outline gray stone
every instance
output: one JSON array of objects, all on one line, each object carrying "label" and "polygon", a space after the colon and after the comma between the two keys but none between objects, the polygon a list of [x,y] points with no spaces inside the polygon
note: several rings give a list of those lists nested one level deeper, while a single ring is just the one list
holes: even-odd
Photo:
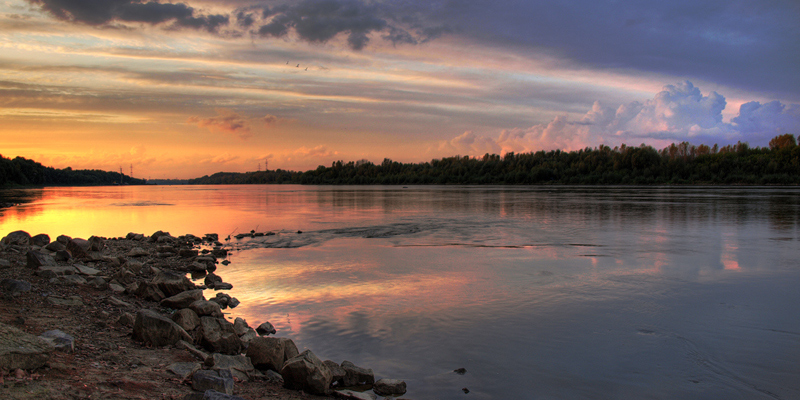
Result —
[{"label": "gray stone", "polygon": [[242,381],[248,381],[255,368],[251,362],[250,358],[240,354],[236,355],[227,355],[215,353],[211,355],[213,362],[212,370],[221,370],[225,369],[230,370],[233,376]]},{"label": "gray stone", "polygon": [[134,260],[129,260],[124,263],[125,267],[132,272],[136,274],[139,274],[142,270],[144,265],[142,262]]},{"label": "gray stone", "polygon": [[120,316],[117,321],[117,323],[124,326],[133,327],[135,323],[135,319],[136,320],[134,315],[128,312],[123,312]]},{"label": "gray stone", "polygon": [[198,255],[198,251],[193,249],[189,249],[183,248],[178,251],[179,256],[185,258],[189,258],[194,257]]},{"label": "gray stone", "polygon": [[31,291],[31,285],[29,282],[22,280],[18,280],[6,278],[0,281],[0,290],[7,294],[12,296],[16,296],[22,293]]},{"label": "gray stone", "polygon": [[208,370],[198,370],[192,376],[192,388],[197,391],[205,391],[210,389],[230,395],[233,393],[234,382],[232,378],[225,378],[221,377],[218,371]]},{"label": "gray stone", "polygon": [[147,251],[140,247],[132,247],[126,254],[127,257],[142,257],[150,255]]},{"label": "gray stone", "polygon": [[48,296],[46,299],[47,302],[53,305],[64,306],[71,306],[69,307],[78,306],[83,306],[84,304],[80,296],[72,296],[66,297]]},{"label": "gray stone", "polygon": [[269,322],[264,322],[256,328],[256,332],[260,335],[266,335],[275,334],[276,330],[273,325]]},{"label": "gray stone", "polygon": [[79,238],[73,238],[67,243],[66,248],[69,253],[75,258],[89,258],[89,254],[93,245],[87,240]]},{"label": "gray stone", "polygon": [[103,251],[106,246],[105,241],[106,240],[102,238],[97,236],[91,236],[88,241],[90,244],[90,251],[99,252]]},{"label": "gray stone", "polygon": [[194,330],[200,323],[200,319],[198,315],[192,310],[187,308],[183,308],[175,312],[172,316],[172,320],[188,332]]},{"label": "gray stone", "polygon": [[194,393],[186,395],[182,400],[247,400],[241,397],[240,396],[230,395],[216,391],[212,389],[208,389],[203,393]]},{"label": "gray stone", "polygon": [[117,293],[123,293],[126,291],[125,287],[122,286],[118,284],[112,283],[111,282],[108,286],[108,287],[112,292]]},{"label": "gray stone", "polygon": [[66,249],[64,250],[60,250],[56,251],[55,258],[56,261],[69,261],[72,257],[72,256]]},{"label": "gray stone", "polygon": [[29,242],[31,245],[43,247],[49,244],[50,243],[50,239],[49,235],[42,233],[31,237]]},{"label": "gray stone", "polygon": [[237,334],[237,335],[241,336],[247,333],[250,328],[246,321],[242,318],[240,317],[236,317],[234,321],[234,330]]},{"label": "gray stone", "polygon": [[10,233],[6,236],[1,239],[0,244],[12,246],[10,245],[25,246],[30,244],[31,235],[26,232],[21,230],[19,230]]},{"label": "gray stone", "polygon": [[168,365],[166,370],[178,376],[181,380],[185,380],[192,376],[194,373],[202,368],[202,364],[198,362],[179,362]]},{"label": "gray stone", "polygon": [[268,370],[264,375],[265,379],[270,382],[274,383],[278,383],[282,384],[283,382],[283,378],[278,372],[270,370]]},{"label": "gray stone", "polygon": [[58,276],[71,275],[75,274],[78,270],[72,266],[48,265],[50,266],[40,266],[34,274],[43,278],[48,279]]},{"label": "gray stone", "polygon": [[183,340],[177,342],[175,346],[179,349],[184,349],[205,363],[206,360],[210,358],[208,354],[198,349],[192,344]]},{"label": "gray stone", "polygon": [[380,379],[374,383],[373,387],[373,391],[377,394],[383,396],[397,396],[405,394],[407,389],[406,382],[401,380],[391,379]]},{"label": "gray stone", "polygon": [[57,242],[61,243],[65,246],[67,245],[72,238],[68,236],[64,235],[59,235],[56,239]]},{"label": "gray stone", "polygon": [[112,296],[109,296],[106,301],[110,305],[122,308],[128,308],[133,307],[133,305],[129,303]]},{"label": "gray stone", "polygon": [[352,390],[347,389],[337,390],[333,393],[338,397],[345,399],[364,400],[377,400],[377,396],[373,393],[367,392],[360,392]]},{"label": "gray stone", "polygon": [[228,307],[232,309],[233,308],[237,307],[240,303],[240,301],[236,298],[234,297],[233,296],[229,302]]},{"label": "gray stone", "polygon": [[225,282],[217,282],[213,284],[213,288],[215,291],[218,290],[229,290],[233,288],[233,285],[229,283]]},{"label": "gray stone", "polygon": [[43,266],[57,266],[56,262],[54,258],[48,254],[39,251],[31,250],[26,253],[27,265],[30,268],[34,269]]},{"label": "gray stone", "polygon": [[60,242],[56,241],[54,241],[44,246],[45,249],[49,251],[55,252],[61,250],[66,250],[66,246]]},{"label": "gray stone", "polygon": [[349,361],[343,361],[341,366],[345,371],[346,375],[343,384],[345,386],[354,386],[362,384],[374,384],[374,374],[372,370],[359,367]]},{"label": "gray stone", "polygon": [[224,319],[205,316],[201,318],[200,326],[198,329],[198,336],[199,342],[203,347],[212,351],[212,352],[231,355],[240,354],[242,344],[240,339],[233,329],[233,325]]},{"label": "gray stone", "polygon": [[256,337],[249,340],[246,354],[251,360],[255,367],[262,370],[268,370],[281,371],[284,363],[287,359],[285,349],[285,342],[281,338],[267,337]]},{"label": "gray stone", "polygon": [[50,330],[43,333],[39,337],[51,343],[56,350],[68,353],[73,353],[75,346],[75,339],[70,335],[60,330]]},{"label": "gray stone", "polygon": [[248,347],[250,342],[255,338],[260,337],[255,331],[253,328],[248,328],[248,329],[244,334],[240,336],[240,339],[243,344],[243,346]]},{"label": "gray stone", "polygon": [[[231,299],[231,298],[228,294],[222,293],[216,293],[215,297],[209,300],[219,304],[221,309],[225,309],[228,305]],[[216,286],[215,289],[216,291]]]},{"label": "gray stone", "polygon": [[65,286],[70,286],[83,285],[87,283],[86,279],[85,279],[79,275],[65,275],[61,276],[57,276],[49,280],[50,283],[53,284]]},{"label": "gray stone", "polygon": [[284,380],[284,387],[296,390],[303,390],[311,394],[324,395],[330,393],[331,373],[327,366],[309,350],[305,350],[304,352],[286,361],[280,372]]},{"label": "gray stone", "polygon": [[112,277],[115,280],[122,285],[127,285],[132,283],[137,279],[134,273],[125,268],[122,268],[116,272]]},{"label": "gray stone", "polygon": [[73,266],[79,274],[80,274],[88,276],[95,276],[100,274],[101,272],[100,270],[87,266],[77,264],[73,265]]},{"label": "gray stone", "polygon": [[223,282],[222,278],[219,276],[213,273],[209,273],[204,279],[204,283],[210,287],[212,286],[218,282]]},{"label": "gray stone", "polygon": [[128,291],[132,292],[143,299],[152,301],[159,302],[166,297],[156,284],[148,282],[142,282],[137,284],[136,282],[131,285],[136,285],[136,287],[128,286]]},{"label": "gray stone", "polygon": [[134,323],[133,332],[134,339],[157,346],[172,345],[181,340],[192,341],[191,336],[177,324],[173,321],[161,315],[154,311],[145,309],[138,312]]},{"label": "gray stone", "polygon": [[194,284],[185,276],[177,273],[166,271],[160,271],[153,280],[152,283],[156,284],[161,291],[168,297],[176,295],[188,290],[192,290],[196,288]]},{"label": "gray stone", "polygon": [[12,265],[10,261],[6,259],[0,259],[0,269],[6,269],[11,268]]},{"label": "gray stone", "polygon": [[108,283],[105,279],[101,277],[95,276],[88,280],[87,284],[93,287],[98,290],[104,290],[108,289],[109,284]]},{"label": "gray stone", "polygon": [[203,317],[203,316],[222,317],[223,315],[220,307],[218,303],[210,301],[202,300],[197,300],[189,305],[189,308],[197,313],[197,315]]},{"label": "gray stone", "polygon": [[169,245],[165,245],[163,246],[157,246],[156,250],[157,250],[158,253],[168,253],[172,255],[176,254],[177,253],[174,247]]},{"label": "gray stone", "polygon": [[322,362],[328,367],[331,372],[332,378],[332,382],[338,382],[339,386],[343,386],[343,381],[346,375],[346,373],[340,365],[335,362],[331,360],[326,360]]},{"label": "gray stone", "polygon": [[198,289],[193,290],[188,290],[167,298],[161,301],[160,304],[163,307],[175,309],[180,309],[187,308],[196,301],[201,300],[205,300],[203,295],[203,291]]},{"label": "gray stone", "polygon": [[194,261],[189,267],[189,270],[195,272],[205,272],[206,270],[206,265],[207,264],[198,262]]},{"label": "gray stone", "polygon": [[31,335],[12,326],[0,323],[0,369],[9,370],[21,369],[24,370],[30,370],[38,368],[42,366],[48,361],[50,354],[54,349],[52,345],[46,341],[36,336]]}]

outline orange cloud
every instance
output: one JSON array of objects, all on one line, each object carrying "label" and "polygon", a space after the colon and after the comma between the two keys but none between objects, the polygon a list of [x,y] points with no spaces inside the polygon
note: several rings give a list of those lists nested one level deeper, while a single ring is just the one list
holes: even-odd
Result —
[{"label": "orange cloud", "polygon": [[243,139],[246,139],[252,136],[251,130],[248,119],[234,111],[222,108],[217,108],[216,111],[218,115],[214,117],[206,118],[202,118],[195,116],[189,118],[188,122],[196,125],[202,128],[206,128],[213,132],[216,131],[228,134],[236,135]]}]

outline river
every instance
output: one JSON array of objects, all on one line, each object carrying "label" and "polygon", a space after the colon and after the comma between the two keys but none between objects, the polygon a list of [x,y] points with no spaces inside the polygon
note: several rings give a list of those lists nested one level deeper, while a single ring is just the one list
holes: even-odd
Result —
[{"label": "river", "polygon": [[[302,348],[309,348],[322,359],[345,360],[374,369],[377,377],[404,379],[409,386],[408,398],[423,399],[677,399],[800,399],[800,235],[800,188],[670,187],[334,186],[133,186],[30,189],[0,191],[0,202],[25,202],[0,211],[0,237],[20,228],[34,234],[120,237],[132,231],[149,235],[160,229],[176,235],[218,233],[221,238],[253,230],[276,235],[229,240],[231,264],[216,271],[235,287],[228,293],[243,302],[228,317],[243,316],[253,327],[267,320]],[[465,367],[465,375],[452,372]]]}]

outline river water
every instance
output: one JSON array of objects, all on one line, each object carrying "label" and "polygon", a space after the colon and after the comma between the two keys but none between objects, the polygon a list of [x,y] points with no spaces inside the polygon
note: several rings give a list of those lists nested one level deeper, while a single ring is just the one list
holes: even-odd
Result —
[{"label": "river water", "polygon": [[[276,186],[172,186],[26,189],[0,192],[0,201],[27,201],[0,211],[0,236],[21,228],[32,234],[112,237],[163,230],[175,235],[217,233],[222,237],[252,230],[276,235],[229,241],[231,263],[216,272],[235,286],[229,293],[243,302],[228,317],[242,316],[253,326],[268,320],[301,348],[309,348],[322,359],[348,360],[373,369],[378,377],[405,379],[413,399],[800,399],[800,188],[671,187],[469,187],[451,186],[371,187]],[[452,370],[466,368],[463,376]]]}]

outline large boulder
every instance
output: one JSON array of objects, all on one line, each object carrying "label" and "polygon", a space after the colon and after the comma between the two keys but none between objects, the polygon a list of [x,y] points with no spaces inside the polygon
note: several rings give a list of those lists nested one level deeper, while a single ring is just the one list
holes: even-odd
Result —
[{"label": "large boulder", "polygon": [[332,383],[337,382],[341,386],[343,386],[343,381],[346,375],[346,373],[340,365],[335,362],[331,360],[325,360],[323,363],[328,367],[331,372],[332,376]]},{"label": "large boulder", "polygon": [[233,393],[234,381],[230,374],[222,374],[218,371],[208,370],[197,370],[192,376],[192,388],[197,391],[205,391],[210,389],[230,395]]},{"label": "large boulder", "polygon": [[154,311],[145,309],[138,312],[134,323],[133,334],[133,338],[156,346],[172,345],[180,340],[191,341],[191,337],[186,331],[173,321]]},{"label": "large boulder", "polygon": [[236,355],[227,355],[216,353],[212,354],[213,365],[212,369],[217,371],[224,370],[229,370],[235,378],[241,381],[248,381],[255,369],[250,358],[240,354]]},{"label": "large boulder", "polygon": [[103,251],[106,245],[105,243],[105,239],[95,236],[91,236],[88,241],[90,244],[90,251],[100,252]]},{"label": "large boulder", "polygon": [[218,353],[232,355],[240,354],[242,347],[242,343],[239,337],[235,332],[231,323],[223,319],[219,318],[204,316],[201,320],[198,330],[198,340],[201,346],[213,352]]},{"label": "large boulder", "polygon": [[281,371],[286,360],[285,353],[285,342],[281,338],[267,337],[255,337],[249,341],[246,354],[251,360],[254,366],[261,370],[273,370],[277,372]]},{"label": "large boulder", "polygon": [[140,297],[147,300],[158,302],[162,300],[166,297],[156,284],[149,282],[135,282],[128,286],[131,292]]},{"label": "large boulder", "polygon": [[250,328],[246,321],[242,318],[240,317],[236,317],[234,321],[234,329],[237,334],[237,335],[241,336],[247,333]]},{"label": "large boulder", "polygon": [[43,247],[49,244],[51,240],[50,239],[49,235],[43,233],[34,236],[30,238],[30,244],[37,246]]},{"label": "large boulder", "polygon": [[13,370],[18,369],[29,370],[38,368],[42,366],[48,361],[50,354],[54,349],[52,345],[46,341],[36,336],[31,335],[12,326],[0,323],[0,369],[7,370]]},{"label": "large boulder", "polygon": [[312,394],[323,395],[330,393],[330,386],[332,378],[331,372],[325,364],[308,349],[300,354],[286,361],[280,372],[284,380],[284,386],[289,389],[302,390]]},{"label": "large boulder", "polygon": [[176,295],[188,290],[196,289],[196,286],[185,276],[177,273],[166,271],[161,271],[153,278],[152,283],[156,284],[161,291],[168,297]]},{"label": "large boulder", "polygon": [[43,266],[56,266],[57,264],[54,258],[48,254],[38,251],[31,250],[26,253],[27,266],[34,269]]},{"label": "large boulder", "polygon": [[188,332],[193,330],[200,325],[200,319],[198,315],[192,310],[187,308],[183,308],[175,312],[172,316],[172,320]]},{"label": "large boulder", "polygon": [[264,322],[256,328],[257,333],[260,335],[266,336],[267,335],[274,334],[277,332],[273,325],[269,322]]},{"label": "large boulder", "polygon": [[342,362],[341,367],[345,370],[346,375],[343,381],[343,386],[354,386],[362,384],[371,384],[375,383],[373,369],[367,369],[357,366],[351,362],[346,360]]},{"label": "large boulder", "polygon": [[73,238],[67,243],[66,248],[74,258],[88,258],[92,247],[92,244],[87,240],[79,238]]},{"label": "large boulder", "polygon": [[180,309],[187,308],[196,301],[200,300],[204,300],[203,291],[199,289],[193,290],[188,290],[167,298],[166,298],[160,302],[160,306],[175,309]]},{"label": "large boulder", "polygon": [[30,234],[22,230],[18,230],[10,233],[4,237],[0,240],[0,244],[7,245],[14,245],[25,246],[30,244],[30,240],[31,238]]},{"label": "large boulder", "polygon": [[199,316],[209,316],[217,318],[224,317],[219,304],[215,302],[203,300],[198,300],[190,304],[188,308],[194,311]]}]

